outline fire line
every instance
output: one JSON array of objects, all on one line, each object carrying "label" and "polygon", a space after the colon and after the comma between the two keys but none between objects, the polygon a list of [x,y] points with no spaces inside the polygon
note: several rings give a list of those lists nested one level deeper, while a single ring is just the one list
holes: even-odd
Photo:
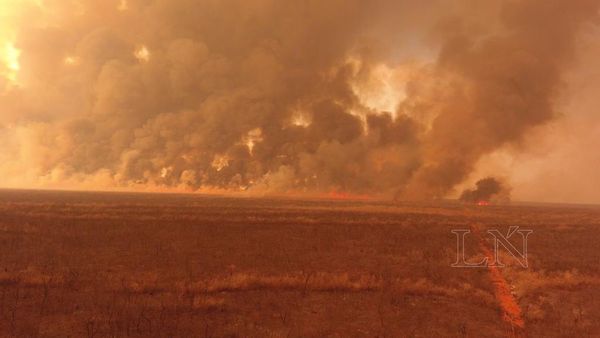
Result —
[{"label": "fire line", "polygon": [[[498,267],[492,265],[488,265],[488,269],[494,288],[494,298],[498,301],[502,314],[502,319],[509,324],[512,329],[510,337],[517,337],[515,338],[525,337],[524,331],[525,325],[521,309],[511,292],[509,284],[503,276]],[[479,248],[488,260],[487,262],[494,261],[494,253],[489,249],[481,232],[477,226],[473,225],[472,224],[471,229],[479,244]]]}]

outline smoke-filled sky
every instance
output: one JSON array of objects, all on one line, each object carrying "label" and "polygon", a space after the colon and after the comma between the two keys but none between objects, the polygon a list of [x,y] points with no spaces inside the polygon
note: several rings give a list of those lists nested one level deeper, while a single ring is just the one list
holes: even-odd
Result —
[{"label": "smoke-filled sky", "polygon": [[495,177],[511,188],[513,200],[600,203],[600,96],[600,67],[599,0],[451,0],[353,0],[0,0],[0,187],[264,193],[285,194],[323,194],[336,193],[415,199],[453,197],[483,178]]}]

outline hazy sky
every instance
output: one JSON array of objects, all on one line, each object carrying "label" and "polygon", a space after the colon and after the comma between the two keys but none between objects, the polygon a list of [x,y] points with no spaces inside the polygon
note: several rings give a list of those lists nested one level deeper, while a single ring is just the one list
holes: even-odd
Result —
[{"label": "hazy sky", "polygon": [[494,176],[510,186],[514,200],[600,203],[600,97],[598,12],[600,0],[413,1],[403,0],[35,0],[0,0],[0,187],[244,192],[248,193],[311,194],[343,193],[417,199],[453,197],[482,178]]}]

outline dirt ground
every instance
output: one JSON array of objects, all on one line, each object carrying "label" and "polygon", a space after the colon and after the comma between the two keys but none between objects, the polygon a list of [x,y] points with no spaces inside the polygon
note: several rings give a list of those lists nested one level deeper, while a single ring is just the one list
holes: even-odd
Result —
[{"label": "dirt ground", "polygon": [[[0,337],[515,337],[600,337],[600,207],[523,205],[476,207],[452,203],[416,204],[375,201],[279,199],[271,198],[232,198],[190,195],[14,191],[0,191]],[[505,234],[511,225],[533,230],[528,241],[528,268],[523,268],[505,251],[499,256],[506,265],[495,274],[484,268],[453,268],[457,253],[455,229],[480,229],[481,242],[469,236],[465,243],[466,255],[476,262],[490,253],[481,247],[494,248],[486,229],[498,229]],[[498,289],[498,277],[506,283],[505,295],[514,301],[524,324],[522,330],[506,319]]]}]

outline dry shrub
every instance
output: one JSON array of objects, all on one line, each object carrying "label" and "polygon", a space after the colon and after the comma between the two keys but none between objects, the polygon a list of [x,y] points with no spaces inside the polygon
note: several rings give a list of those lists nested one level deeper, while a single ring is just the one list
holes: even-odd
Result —
[{"label": "dry shrub", "polygon": [[442,286],[424,278],[416,279],[405,279],[385,280],[378,275],[363,273],[359,274],[322,272],[312,273],[304,273],[300,272],[277,275],[268,275],[251,272],[233,272],[227,275],[217,276],[194,281],[182,281],[175,284],[173,288],[158,285],[156,275],[149,274],[141,275],[131,279],[122,279],[120,289],[133,294],[154,294],[162,292],[172,292],[190,300],[195,308],[217,308],[223,305],[221,301],[211,298],[198,298],[197,294],[203,296],[225,292],[268,291],[334,292],[360,292],[381,291],[388,287],[399,293],[423,296],[428,296],[432,295],[450,297],[462,297],[466,295],[479,299],[486,304],[494,304],[494,299],[492,295],[467,283],[453,286]]},{"label": "dry shrub", "polygon": [[212,297],[194,297],[192,306],[194,310],[209,311],[222,310],[225,306],[225,299],[218,297]]},{"label": "dry shrub", "polygon": [[572,289],[582,285],[600,285],[600,278],[595,276],[581,275],[576,269],[548,274],[543,271],[538,271],[511,269],[507,269],[507,273],[515,288],[515,292],[518,297],[522,297],[533,291],[549,288],[559,288]]},{"label": "dry shrub", "polygon": [[396,289],[405,293],[416,295],[434,295],[449,296],[451,297],[457,294],[455,293],[459,290],[451,288],[438,286],[425,278],[421,278],[415,281],[409,279],[405,279],[401,281],[396,285]]},{"label": "dry shrub", "polygon": [[58,273],[54,274],[50,274],[44,273],[33,267],[28,267],[27,269],[11,273],[6,271],[0,273],[0,285],[19,285],[27,287],[55,287],[65,285],[65,279],[63,275]]},{"label": "dry shrub", "polygon": [[113,277],[111,283],[115,286],[112,288],[119,289],[125,293],[138,294],[154,294],[163,292],[167,289],[159,285],[159,275],[156,273],[142,273],[136,275],[132,277],[121,277],[119,281],[121,285],[114,285],[115,281]]},{"label": "dry shrub", "polygon": [[468,283],[463,283],[452,286],[442,286],[431,281],[425,278],[420,278],[416,280],[412,279],[407,279],[397,280],[392,286],[393,292],[397,294],[424,297],[436,296],[457,299],[466,299],[475,300],[480,304],[487,306],[495,306],[497,303],[492,293],[475,287]]},{"label": "dry shrub", "polygon": [[186,293],[207,293],[230,292],[258,290],[288,290],[330,292],[337,291],[348,292],[372,291],[381,289],[383,285],[382,280],[374,275],[366,274],[355,275],[353,276],[347,273],[325,273],[321,272],[312,274],[296,273],[277,275],[262,275],[254,273],[236,273],[226,276],[216,277],[192,283],[178,285],[179,291]]},{"label": "dry shrub", "polygon": [[532,303],[533,304],[528,304],[526,309],[525,310],[525,315],[527,320],[530,321],[542,320],[546,317],[546,312],[543,310],[541,305],[540,304]]}]

